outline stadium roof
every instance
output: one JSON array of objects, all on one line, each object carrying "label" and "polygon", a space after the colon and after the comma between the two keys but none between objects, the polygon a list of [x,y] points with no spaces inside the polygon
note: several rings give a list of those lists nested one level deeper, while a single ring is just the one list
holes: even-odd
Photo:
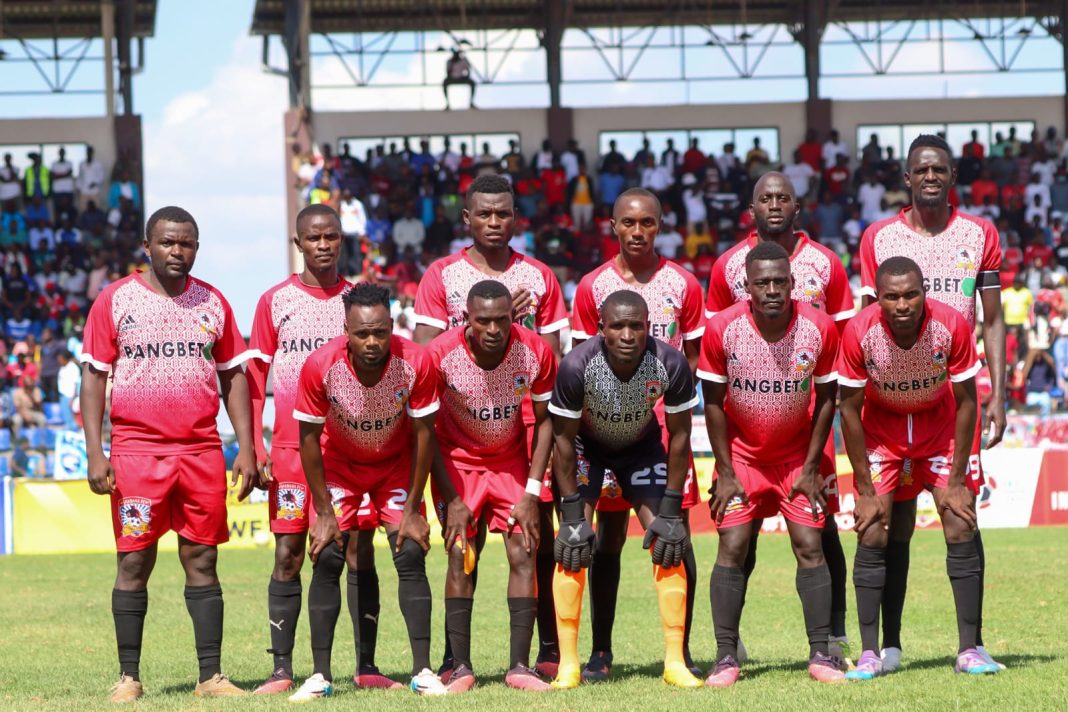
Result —
[{"label": "stadium roof", "polygon": [[[373,31],[436,30],[521,28],[545,28],[545,0],[311,0],[311,31],[324,34]],[[803,20],[806,0],[570,0],[567,26],[576,28],[661,25],[795,24]],[[1059,15],[1061,3],[1048,0],[1032,0],[1028,2],[993,2],[977,0],[830,0],[819,4],[831,21],[844,22],[907,19],[1018,17],[1023,13],[1033,16]],[[283,34],[285,0],[256,0],[251,32],[256,35]]]},{"label": "stadium roof", "polygon": [[[0,0],[0,38],[32,39],[51,38],[76,38],[97,37],[101,35],[101,0]],[[154,35],[157,0],[131,0],[134,4],[134,21],[132,31],[132,37],[150,37]]]}]

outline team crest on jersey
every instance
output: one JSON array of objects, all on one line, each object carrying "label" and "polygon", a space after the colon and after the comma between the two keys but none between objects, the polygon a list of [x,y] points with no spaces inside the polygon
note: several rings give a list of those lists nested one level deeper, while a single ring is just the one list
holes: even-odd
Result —
[{"label": "team crest on jersey", "polygon": [[399,413],[402,410],[408,402],[410,395],[409,389],[406,387],[399,387],[394,392],[395,404]]},{"label": "team crest on jersey", "polygon": [[650,405],[654,403],[664,395],[664,388],[662,382],[659,380],[654,380],[646,382],[646,398]]},{"label": "team crest on jersey", "polygon": [[947,374],[947,347],[937,344],[932,353],[931,362],[931,366],[933,371],[940,374],[939,381],[944,380]]},{"label": "team crest on jersey", "polygon": [[523,397],[530,389],[530,377],[528,373],[522,372],[513,374],[513,385],[515,396]]},{"label": "team crest on jersey", "polygon": [[341,509],[341,503],[345,496],[345,491],[341,488],[337,486],[328,484],[327,486],[331,499],[332,507],[336,518],[342,515]]},{"label": "team crest on jersey", "polygon": [[974,252],[968,246],[958,246],[955,254],[956,268],[970,272],[976,270],[976,260]]},{"label": "team crest on jersey", "polygon": [[151,526],[151,500],[139,497],[127,497],[120,501],[118,508],[122,536],[136,538],[149,534]]},{"label": "team crest on jersey", "polygon": [[882,456],[878,451],[872,450],[867,450],[867,457],[870,475],[873,483],[877,483],[882,481],[882,471],[883,467]]},{"label": "team crest on jersey", "polygon": [[289,483],[278,485],[276,500],[276,518],[290,521],[304,518],[307,495],[306,489],[298,484]]},{"label": "team crest on jersey", "polygon": [[806,302],[817,308],[821,308],[824,295],[823,285],[818,276],[810,272],[802,275],[798,281],[801,286],[802,293]]},{"label": "team crest on jersey", "polygon": [[792,356],[791,361],[792,370],[795,375],[808,375],[814,367],[815,363],[815,354],[811,349],[803,348],[795,351]]}]

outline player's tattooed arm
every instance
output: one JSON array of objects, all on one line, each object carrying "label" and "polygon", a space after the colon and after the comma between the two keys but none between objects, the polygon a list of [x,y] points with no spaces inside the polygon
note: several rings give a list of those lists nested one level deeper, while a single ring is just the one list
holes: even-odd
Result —
[{"label": "player's tattooed arm", "polygon": [[1001,289],[985,288],[979,292],[983,309],[984,319],[983,328],[984,348],[991,378],[992,392],[990,400],[983,413],[983,433],[987,434],[993,425],[993,432],[988,435],[987,449],[997,445],[1002,439],[1006,426],[1005,408],[1006,404],[1006,332],[1001,301]]},{"label": "player's tattooed arm", "polygon": [[885,498],[877,496],[868,464],[866,443],[861,418],[861,411],[864,399],[864,387],[851,387],[843,385],[840,390],[840,401],[841,423],[846,450],[854,473],[854,486],[857,494],[854,512],[856,532],[861,536],[875,523],[885,528],[889,525],[890,508],[886,505]]},{"label": "player's tattooed arm", "polygon": [[710,510],[712,516],[718,524],[722,523],[728,505],[737,497],[746,502],[746,493],[734,472],[729,442],[727,436],[727,421],[724,409],[724,404],[726,393],[726,383],[702,381],[702,385],[705,404],[706,427],[715,459],[716,474],[711,491]]},{"label": "player's tattooed arm", "polygon": [[334,511],[332,501],[325,482],[325,475],[320,440],[324,427],[324,423],[312,423],[299,420],[300,457],[317,517],[309,532],[310,545],[309,554],[313,562],[317,561],[319,553],[333,541],[344,551],[344,541]]},{"label": "player's tattooed arm", "polygon": [[969,474],[969,459],[971,453],[977,415],[977,397],[974,377],[952,384],[956,408],[954,451],[946,489],[941,505],[943,510],[948,509],[963,520],[974,530],[977,525],[973,494],[967,488],[967,478]]},{"label": "player's tattooed arm", "polygon": [[425,552],[430,550],[430,527],[420,510],[426,484],[433,459],[433,452],[437,447],[433,424],[435,413],[419,418],[411,418],[412,460],[408,498],[404,506],[401,523],[396,541],[396,550],[399,551],[404,539],[413,539]]},{"label": "player's tattooed arm", "polygon": [[97,370],[91,364],[85,363],[82,368],[82,379],[80,402],[85,434],[88,463],[88,482],[92,492],[103,495],[113,493],[115,482],[115,475],[110,462],[102,449],[102,424],[105,407],[107,372]]},{"label": "player's tattooed arm", "polygon": [[812,434],[801,476],[795,482],[789,495],[790,500],[800,493],[809,500],[813,521],[819,520],[819,511],[826,511],[827,505],[823,481],[823,474],[820,470],[823,452],[833,421],[837,391],[837,382],[833,381],[815,385],[815,406],[812,425]]},{"label": "player's tattooed arm", "polygon": [[252,425],[251,402],[247,378],[242,365],[218,372],[221,396],[234,429],[239,447],[239,451],[231,469],[232,473],[231,486],[236,485],[240,479],[242,484],[238,494],[238,500],[244,500],[259,483],[255,451],[252,435]]}]

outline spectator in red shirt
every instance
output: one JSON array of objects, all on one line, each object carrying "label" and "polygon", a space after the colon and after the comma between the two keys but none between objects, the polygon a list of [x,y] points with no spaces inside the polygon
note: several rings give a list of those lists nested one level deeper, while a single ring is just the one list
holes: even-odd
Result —
[{"label": "spectator in red shirt", "polygon": [[983,159],[985,154],[984,147],[978,140],[978,131],[972,129],[971,134],[971,141],[967,143],[963,146],[963,152],[968,153],[970,150],[970,154],[976,158]]},{"label": "spectator in red shirt", "polygon": [[691,142],[690,148],[684,153],[682,168],[682,173],[691,173],[702,179],[707,161],[707,157],[698,147],[698,139],[694,138]]},{"label": "spectator in red shirt", "polygon": [[822,147],[817,138],[815,130],[809,129],[806,133],[805,141],[798,147],[798,151],[801,161],[811,166],[817,174],[822,173]]},{"label": "spectator in red shirt", "polygon": [[697,255],[692,259],[693,271],[695,276],[701,284],[703,289],[707,290],[709,285],[712,268],[716,260],[716,257],[712,250],[711,245],[703,244],[698,247]]},{"label": "spectator in red shirt", "polygon": [[1030,242],[1024,250],[1023,255],[1023,261],[1030,265],[1036,265],[1036,260],[1039,260],[1041,267],[1050,267],[1053,256],[1053,250],[1041,239],[1040,235],[1036,234],[1035,239]]},{"label": "spectator in red shirt", "polygon": [[545,202],[551,207],[558,205],[563,205],[566,200],[567,184],[566,173],[562,168],[558,159],[554,158],[551,167],[542,171],[540,178],[543,186]]},{"label": "spectator in red shirt", "polygon": [[828,168],[823,173],[823,177],[825,185],[835,200],[840,202],[847,197],[847,188],[849,184],[850,175],[850,171],[846,164],[848,160],[846,156],[839,154],[836,160],[836,165]]},{"label": "spectator in red shirt", "polygon": [[979,176],[971,185],[971,194],[974,205],[982,205],[987,196],[991,197],[993,203],[998,202],[998,187],[995,181],[991,180],[991,175],[989,169],[983,168]]}]

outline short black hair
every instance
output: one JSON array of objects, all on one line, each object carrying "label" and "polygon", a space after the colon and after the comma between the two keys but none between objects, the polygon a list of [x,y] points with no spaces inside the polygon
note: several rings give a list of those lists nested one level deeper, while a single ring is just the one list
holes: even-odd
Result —
[{"label": "short black hair", "polygon": [[337,212],[330,206],[324,203],[311,204],[303,208],[298,214],[295,221],[295,228],[299,234],[301,222],[308,218],[318,215],[322,215],[332,217],[340,223],[340,219]]},{"label": "short black hair", "polygon": [[651,199],[655,203],[658,214],[662,215],[662,208],[660,200],[655,193],[644,188],[638,187],[632,187],[622,192],[617,198],[613,206],[612,214],[615,214],[616,207],[629,198],[640,197]]},{"label": "short black hair", "polygon": [[388,311],[390,307],[390,293],[387,288],[367,282],[361,282],[350,289],[343,295],[343,303],[346,314],[353,306],[366,307],[384,306]]},{"label": "short black hair", "polygon": [[599,312],[603,323],[603,315],[609,308],[616,307],[632,307],[644,312],[648,315],[649,309],[646,301],[640,294],[632,290],[622,289],[609,294],[602,303]]},{"label": "short black hair", "polygon": [[922,270],[919,265],[912,259],[904,256],[892,256],[885,260],[878,266],[875,277],[876,286],[883,276],[899,276],[907,274],[914,273],[920,278],[921,284],[923,280]]},{"label": "short black hair", "polygon": [[916,150],[922,148],[933,148],[941,150],[945,152],[951,162],[954,158],[950,147],[946,140],[940,136],[929,134],[920,134],[911,143],[908,150],[907,157],[911,157],[912,153]]},{"label": "short black hair", "polygon": [[155,211],[149,218],[146,224],[146,241],[150,241],[153,230],[158,222],[188,223],[193,226],[195,236],[199,241],[199,229],[195,220],[191,214],[183,208],[176,206],[166,206]]},{"label": "short black hair", "polygon": [[476,299],[491,301],[503,298],[511,300],[511,295],[506,286],[501,282],[494,280],[482,280],[471,287],[467,296],[467,304],[469,305]]},{"label": "short black hair", "polygon": [[467,198],[470,199],[475,193],[492,194],[498,194],[507,193],[514,198],[514,191],[511,183],[503,177],[495,174],[484,174],[479,176],[468,186],[467,193]]},{"label": "short black hair", "polygon": [[756,261],[771,261],[784,260],[789,262],[789,255],[785,249],[779,243],[771,241],[761,241],[746,254],[745,261],[746,268]]}]

